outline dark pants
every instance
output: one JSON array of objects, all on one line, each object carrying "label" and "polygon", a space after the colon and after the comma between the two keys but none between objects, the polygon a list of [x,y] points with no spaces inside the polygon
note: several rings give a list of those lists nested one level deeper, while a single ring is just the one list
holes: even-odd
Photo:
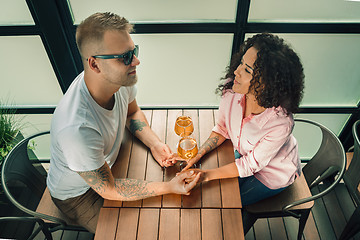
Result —
[{"label": "dark pants", "polygon": [[85,228],[91,233],[95,233],[98,219],[99,215],[100,209],[103,205],[103,198],[96,193],[95,191],[90,188],[87,192],[82,195],[72,198],[64,200],[60,200],[52,197],[52,199],[56,206],[69,218]]},{"label": "dark pants", "polygon": [[[252,176],[242,178],[240,177],[238,178],[239,182],[240,192],[242,204],[244,206],[250,205],[264,199],[268,198],[277,194],[284,190],[286,187],[285,188],[275,189],[271,189],[267,187],[259,181],[256,177]],[[235,152],[235,159],[240,158],[241,154],[236,151]]]}]

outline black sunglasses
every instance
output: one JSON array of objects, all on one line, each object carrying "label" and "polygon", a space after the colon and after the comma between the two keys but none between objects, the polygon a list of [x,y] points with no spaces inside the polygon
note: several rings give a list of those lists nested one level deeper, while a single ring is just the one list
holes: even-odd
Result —
[{"label": "black sunglasses", "polygon": [[139,46],[137,45],[136,44],[134,49],[120,55],[99,55],[91,56],[95,58],[106,59],[123,59],[125,65],[127,65],[131,64],[133,60],[133,58],[134,54],[137,58],[138,56],[139,50]]}]

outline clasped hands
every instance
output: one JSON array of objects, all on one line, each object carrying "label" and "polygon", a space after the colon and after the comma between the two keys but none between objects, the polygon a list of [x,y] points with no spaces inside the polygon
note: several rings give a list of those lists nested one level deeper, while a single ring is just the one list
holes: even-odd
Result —
[{"label": "clasped hands", "polygon": [[[159,163],[161,167],[166,167],[173,166],[178,161],[184,161],[177,153],[173,153],[167,144],[160,142],[158,142],[150,148],[152,154],[155,160]],[[201,158],[201,157],[198,153],[196,156],[188,161],[187,162],[187,166],[181,171],[183,172],[187,170]]]},{"label": "clasped hands", "polygon": [[[187,162],[187,166],[180,172],[176,174],[176,176],[169,182],[172,186],[174,193],[189,195],[191,189],[195,187],[198,182],[204,181],[204,171],[200,169],[192,169],[190,170],[188,169],[202,157],[200,155],[196,155],[193,159],[191,159]],[[173,166],[178,161],[185,161],[176,153],[172,153],[172,152],[167,144],[160,142],[150,148],[152,154],[154,158],[162,167],[166,167]]]}]

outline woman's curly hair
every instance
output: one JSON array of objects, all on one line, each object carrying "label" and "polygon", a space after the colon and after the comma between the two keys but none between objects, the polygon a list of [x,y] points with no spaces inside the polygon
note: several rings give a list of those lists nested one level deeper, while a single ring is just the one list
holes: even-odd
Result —
[{"label": "woman's curly hair", "polygon": [[[254,64],[253,78],[250,83],[249,89],[253,89],[259,105],[266,108],[278,107],[281,106],[287,114],[293,113],[297,111],[303,96],[304,82],[304,76],[302,64],[297,54],[279,37],[269,33],[264,33],[255,35],[244,42],[240,47],[240,51],[233,56],[230,64],[227,68],[227,72],[223,80],[227,80],[220,84],[215,92],[221,95],[225,94],[226,90],[231,89],[234,83],[235,76],[234,72],[239,65],[243,56],[249,48],[253,47],[258,51],[256,60]],[[229,82],[227,79],[232,79]]]}]

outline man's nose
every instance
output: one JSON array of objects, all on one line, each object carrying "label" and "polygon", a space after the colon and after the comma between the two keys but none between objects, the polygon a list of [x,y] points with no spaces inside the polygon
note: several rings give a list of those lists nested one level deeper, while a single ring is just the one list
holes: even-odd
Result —
[{"label": "man's nose", "polygon": [[133,59],[131,63],[131,66],[136,66],[140,64],[140,61],[134,54]]}]

